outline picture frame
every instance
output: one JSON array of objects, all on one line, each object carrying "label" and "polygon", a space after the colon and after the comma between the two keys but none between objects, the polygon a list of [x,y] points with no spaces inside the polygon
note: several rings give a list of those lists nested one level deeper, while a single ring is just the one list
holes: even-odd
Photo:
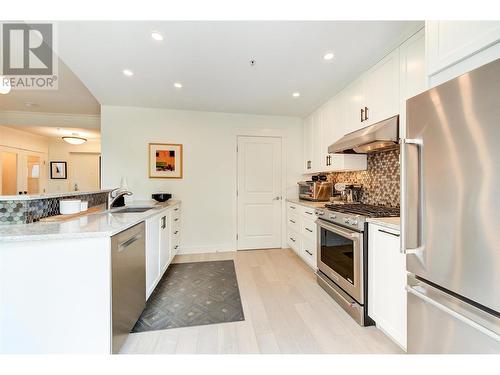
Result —
[{"label": "picture frame", "polygon": [[67,179],[67,162],[65,161],[51,161],[50,164],[50,178],[53,179]]},{"label": "picture frame", "polygon": [[183,144],[149,143],[149,178],[164,178],[179,179],[183,178]]}]

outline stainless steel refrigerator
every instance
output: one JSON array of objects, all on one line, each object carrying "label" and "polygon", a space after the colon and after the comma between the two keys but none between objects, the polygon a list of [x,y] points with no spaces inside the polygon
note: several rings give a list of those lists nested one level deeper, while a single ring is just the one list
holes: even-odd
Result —
[{"label": "stainless steel refrigerator", "polygon": [[401,213],[401,250],[407,254],[408,353],[500,353],[500,59],[408,100],[406,138],[401,140],[401,174],[402,190]]}]

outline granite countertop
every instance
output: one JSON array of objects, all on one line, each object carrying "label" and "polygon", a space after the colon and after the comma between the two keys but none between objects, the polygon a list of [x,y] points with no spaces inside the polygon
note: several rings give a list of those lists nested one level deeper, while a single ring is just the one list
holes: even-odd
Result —
[{"label": "granite countertop", "polygon": [[310,201],[299,199],[286,199],[286,201],[292,203],[304,206],[313,208],[324,207],[325,204],[330,202],[324,201],[320,202]]},{"label": "granite countertop", "polygon": [[49,193],[34,195],[0,195],[0,201],[23,201],[44,199],[64,197],[94,194],[103,193],[107,193],[116,189],[103,189],[105,190],[85,191],[77,191],[61,192]]},{"label": "granite countertop", "polygon": [[0,242],[20,241],[43,240],[71,238],[98,237],[109,237],[137,224],[180,202],[176,200],[171,200],[161,203],[151,200],[145,201],[134,201],[127,204],[127,207],[142,206],[155,206],[155,208],[141,213],[123,213],[115,212],[124,208],[121,207],[108,211],[93,213],[73,219],[57,222],[39,222],[28,224],[0,225]]},{"label": "granite countertop", "polygon": [[375,224],[391,229],[395,230],[400,231],[400,218],[398,217],[387,217],[385,218],[369,218],[368,217],[367,222]]}]

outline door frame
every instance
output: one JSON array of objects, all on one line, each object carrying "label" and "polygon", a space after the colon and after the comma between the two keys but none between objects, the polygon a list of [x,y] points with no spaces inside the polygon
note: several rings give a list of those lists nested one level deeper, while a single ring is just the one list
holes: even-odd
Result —
[{"label": "door frame", "polygon": [[286,157],[287,151],[287,147],[286,142],[287,138],[285,129],[235,129],[235,134],[233,139],[234,145],[233,149],[234,149],[235,180],[233,182],[233,215],[234,219],[233,224],[233,249],[236,251],[246,251],[244,250],[238,250],[238,241],[237,237],[238,233],[238,197],[236,193],[238,186],[238,152],[237,150],[239,137],[281,138],[281,190],[280,194],[281,198],[281,248],[286,248],[286,203],[285,205],[286,197],[287,167],[287,161]]}]

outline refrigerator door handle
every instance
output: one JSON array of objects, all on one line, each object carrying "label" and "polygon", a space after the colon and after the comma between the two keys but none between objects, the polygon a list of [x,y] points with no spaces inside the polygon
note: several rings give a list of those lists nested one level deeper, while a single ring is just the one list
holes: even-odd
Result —
[{"label": "refrigerator door handle", "polygon": [[[400,252],[406,254],[415,253],[424,249],[423,238],[423,167],[423,141],[420,139],[404,139],[400,139],[401,151],[401,202],[400,209],[401,217]],[[412,232],[416,228],[410,228],[407,222],[408,220],[408,208],[407,163],[407,145],[411,145],[417,147],[418,151],[418,183],[417,220],[416,237],[416,246],[408,247],[408,236],[410,229]]]},{"label": "refrigerator door handle", "polygon": [[[408,285],[406,287],[407,292],[412,294],[417,297],[432,305],[442,311],[450,315],[460,321],[479,331],[484,334],[493,339],[500,342],[500,335],[478,323],[473,320],[462,315],[450,308],[440,303],[415,289],[415,288]],[[422,289],[421,285],[417,287]]]}]

